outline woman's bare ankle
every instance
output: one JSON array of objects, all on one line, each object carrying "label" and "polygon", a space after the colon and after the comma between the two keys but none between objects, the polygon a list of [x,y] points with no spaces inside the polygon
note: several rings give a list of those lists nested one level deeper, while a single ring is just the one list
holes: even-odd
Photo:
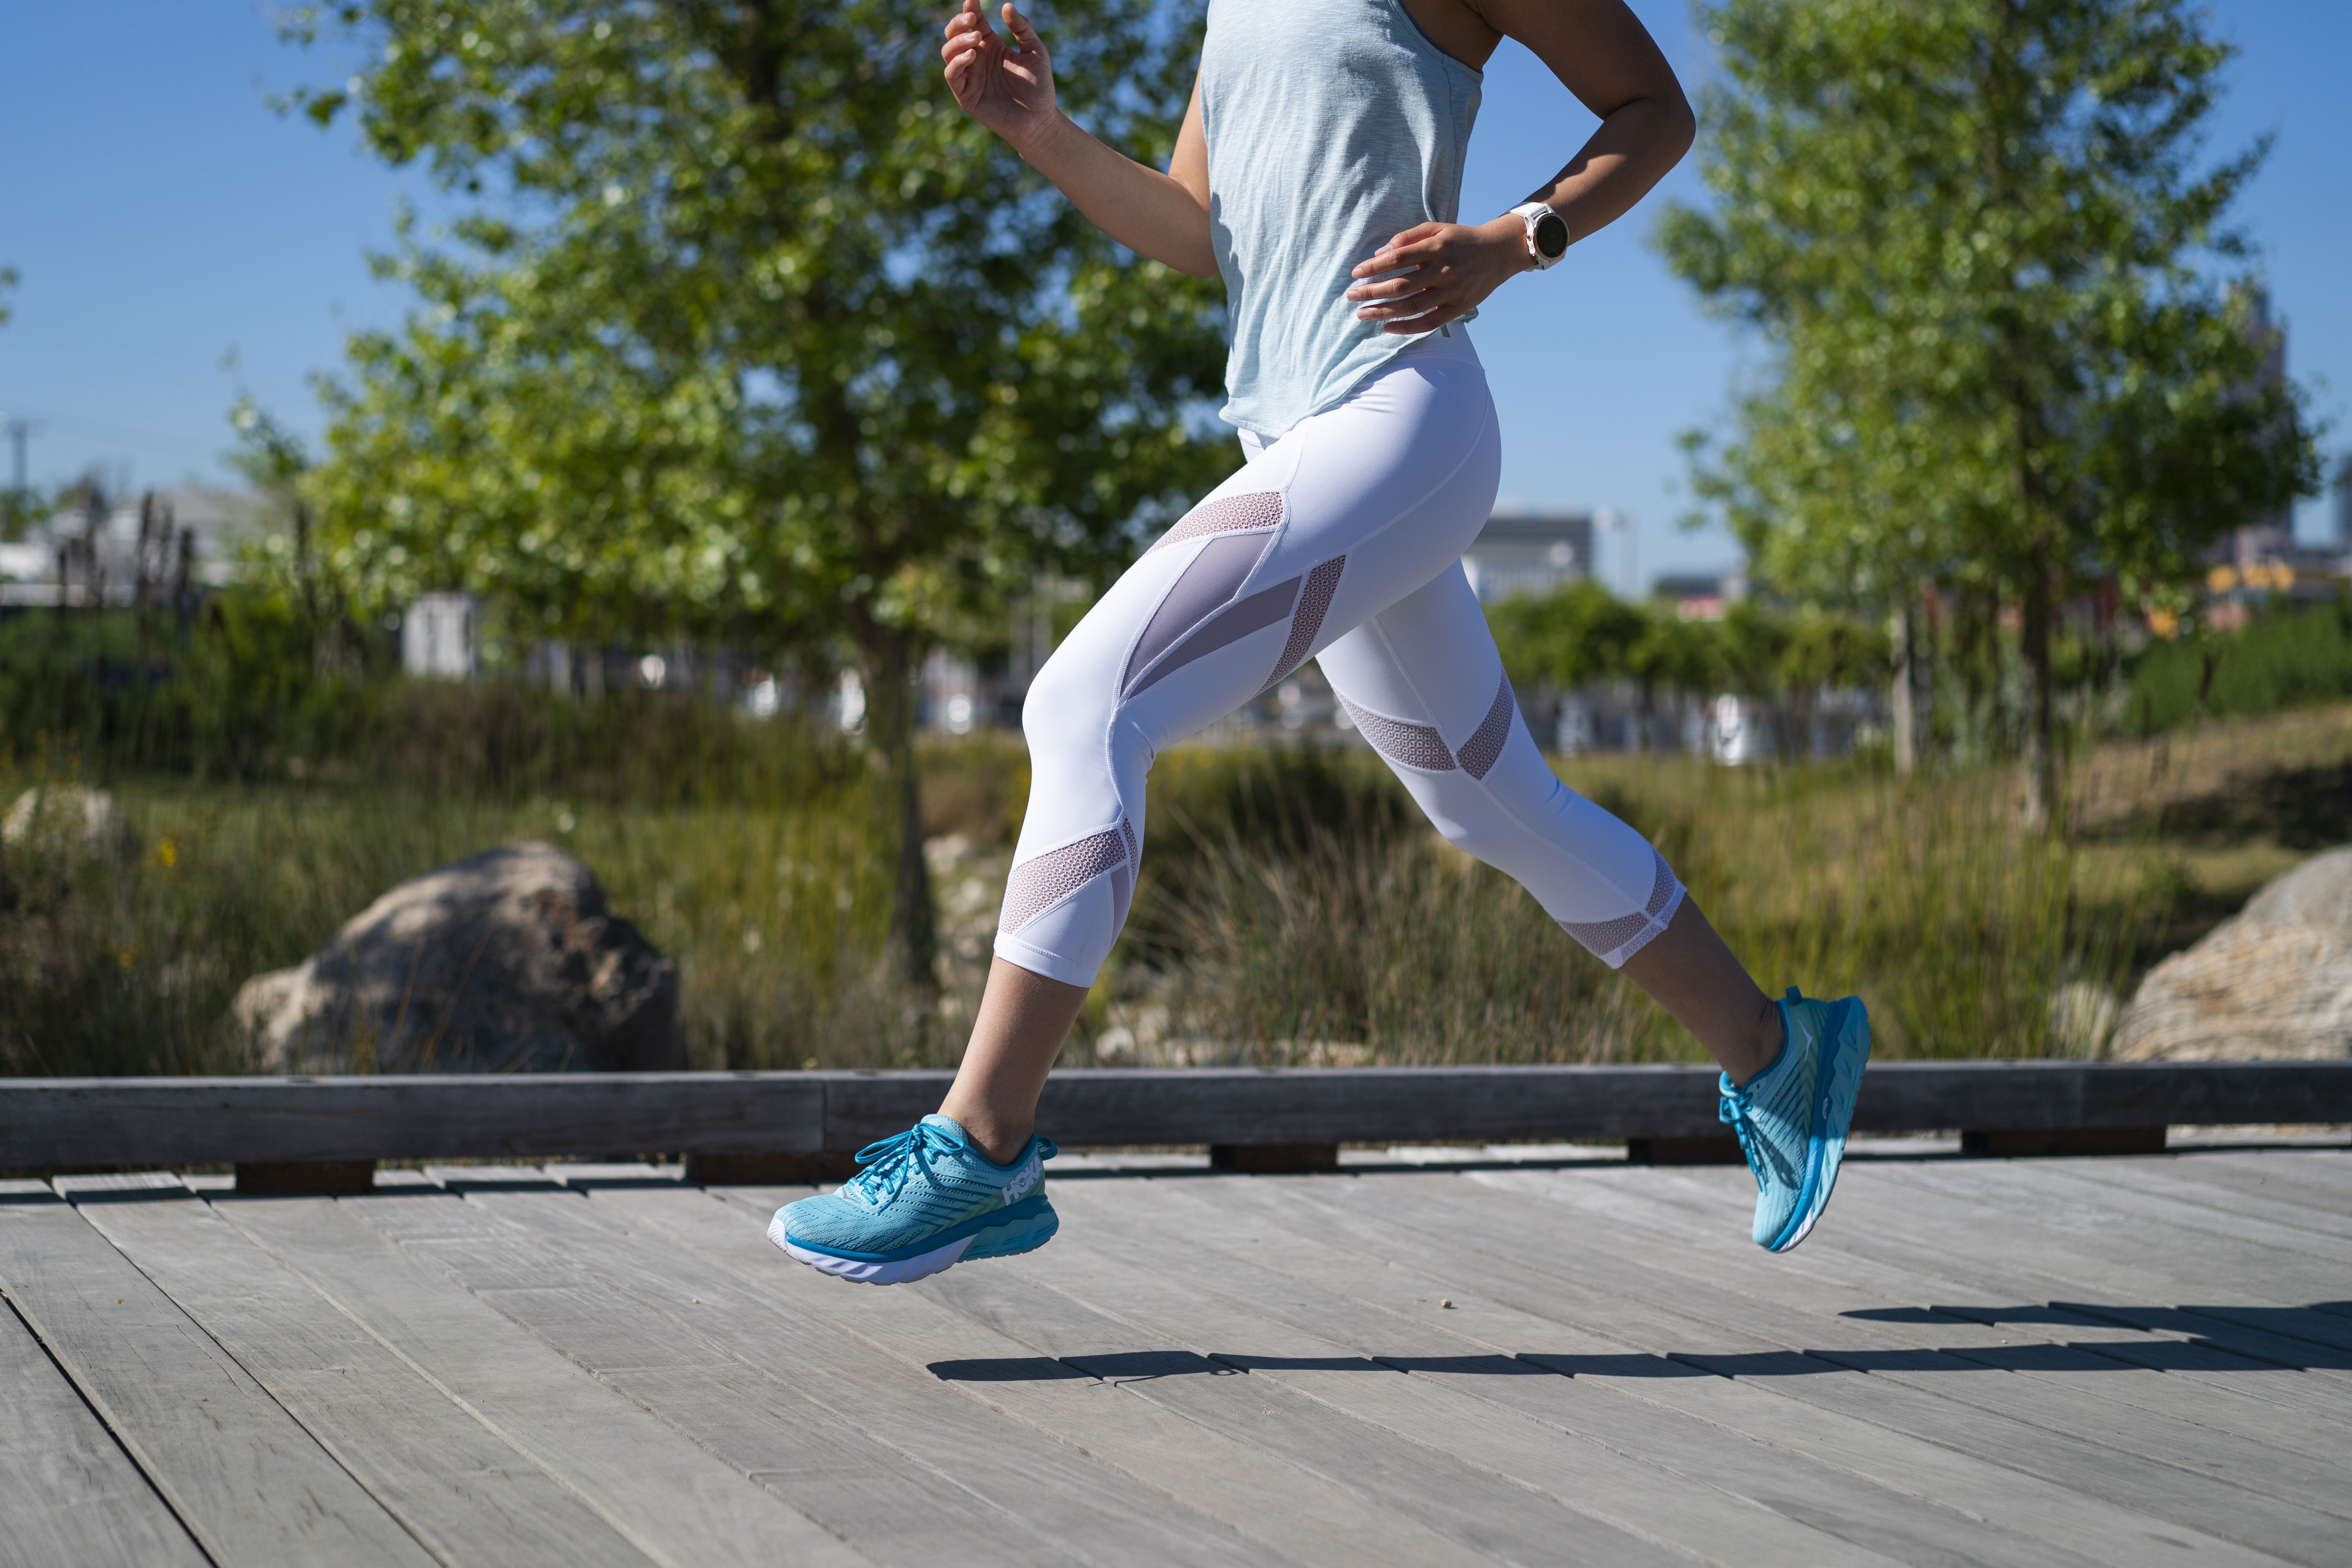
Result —
[{"label": "woman's bare ankle", "polygon": [[952,1094],[940,1110],[961,1126],[971,1147],[997,1165],[1011,1165],[1026,1146],[1034,1130],[1034,1111],[1029,1118],[1018,1119],[993,1112],[985,1106],[959,1106]]}]

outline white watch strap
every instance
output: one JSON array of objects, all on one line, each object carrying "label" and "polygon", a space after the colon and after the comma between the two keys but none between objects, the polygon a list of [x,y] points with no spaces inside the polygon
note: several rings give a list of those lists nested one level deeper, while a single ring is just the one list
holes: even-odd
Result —
[{"label": "white watch strap", "polygon": [[1548,217],[1559,222],[1564,232],[1567,227],[1565,219],[1546,203],[1529,202],[1512,209],[1512,214],[1522,220],[1525,229],[1525,242],[1528,252],[1538,269],[1548,269],[1564,258],[1567,247],[1563,246],[1560,255],[1547,257],[1537,241],[1537,226],[1541,220]]}]

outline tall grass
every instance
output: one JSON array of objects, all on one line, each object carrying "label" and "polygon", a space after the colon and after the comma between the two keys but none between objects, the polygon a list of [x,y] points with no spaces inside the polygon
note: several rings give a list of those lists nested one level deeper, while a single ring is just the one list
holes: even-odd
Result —
[{"label": "tall grass", "polygon": [[2252,716],[2352,696],[2352,598],[2331,604],[2264,615],[2237,632],[2207,634],[2176,642],[2152,644],[2134,667],[2127,701],[2127,724],[2143,735],[2177,728],[2201,713],[2216,717]]},{"label": "tall grass", "polygon": [[[987,964],[987,943],[1027,782],[1020,747],[1000,738],[925,749],[926,827],[941,851],[942,996],[911,994],[884,972],[888,821],[857,753],[682,701],[606,717],[539,713],[515,695],[424,688],[398,700],[439,718],[373,769],[280,766],[268,782],[202,783],[135,775],[108,779],[136,827],[137,853],[122,861],[54,847],[0,854],[0,1073],[237,1071],[250,1065],[226,1022],[231,997],[250,974],[298,963],[394,882],[493,844],[544,838],[583,857],[622,914],[679,963],[690,1056],[706,1068],[942,1064],[953,1061]],[[1156,766],[1136,919],[1088,1008],[1072,1060],[1499,1062],[1695,1058],[1696,1047],[1651,1003],[1575,946],[1518,887],[1439,841],[1379,761],[1364,752],[1188,748]],[[1657,843],[1761,982],[1870,999],[1883,1053],[1913,1056],[2031,1056],[2098,1048],[2071,995],[2114,996],[2172,892],[2152,854],[2109,840],[2090,852],[2020,831],[1998,774],[1906,785],[1863,768],[1723,770],[1683,758],[1578,760],[1570,778]],[[40,779],[77,775],[73,758],[0,759],[0,805]]]},{"label": "tall grass", "polygon": [[[1576,781],[1658,841],[1699,903],[1768,989],[1796,983],[1814,995],[1860,992],[1870,1003],[1881,1053],[1903,1058],[2092,1054],[2103,1045],[2102,1005],[2126,985],[2139,935],[2158,918],[2171,887],[2149,856],[2085,857],[2059,841],[2017,830],[2007,790],[1987,775],[1915,787],[1853,770],[1721,770],[1675,758],[1577,766]],[[1228,1060],[1330,1060],[1330,1042],[1354,1042],[1362,1058],[1402,1062],[1697,1059],[1696,1044],[1634,988],[1580,951],[1517,886],[1420,829],[1373,836],[1319,830],[1291,853],[1269,854],[1230,830],[1195,839],[1189,896],[1146,905],[1141,942],[1167,942],[1171,1037],[1215,1043]]]}]

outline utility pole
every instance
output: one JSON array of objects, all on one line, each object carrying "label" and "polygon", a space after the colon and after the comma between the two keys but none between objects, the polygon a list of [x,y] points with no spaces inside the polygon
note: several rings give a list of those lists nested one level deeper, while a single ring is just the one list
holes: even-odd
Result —
[{"label": "utility pole", "polygon": [[22,495],[28,487],[27,440],[33,426],[32,421],[0,414],[0,427],[5,427],[10,435],[13,447],[12,494]]}]

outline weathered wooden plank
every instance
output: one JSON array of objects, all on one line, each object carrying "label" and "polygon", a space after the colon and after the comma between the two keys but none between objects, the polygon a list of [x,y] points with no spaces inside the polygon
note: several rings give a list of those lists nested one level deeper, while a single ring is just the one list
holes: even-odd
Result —
[{"label": "weathered wooden plank", "polygon": [[[1939,1501],[1893,1489],[1842,1465],[1768,1444],[1730,1420],[1720,1401],[1706,1420],[1641,1396],[1638,1380],[1525,1375],[1534,1365],[1517,1356],[1531,1345],[1560,1346],[1559,1326],[1465,1293],[1413,1255],[1379,1258],[1286,1226],[1285,1205],[1252,1193],[1234,1205],[1184,1184],[1129,1184],[1102,1192],[1127,1229],[1159,1232],[1185,1260],[1186,1273],[1289,1323],[1418,1377],[1441,1382],[1634,1456],[1676,1478],[1660,1505],[1669,1520],[1724,1491],[1857,1548],[1906,1563],[2084,1563],[2094,1560]],[[1651,1528],[1704,1552],[1710,1543],[1678,1521]],[[1633,1361],[1623,1343],[1578,1336],[1604,1360]],[[1750,1522],[1740,1557],[1772,1548]],[[1233,1268],[1236,1260],[1292,1282],[1287,1288]],[[1701,1378],[1735,1397],[1747,1392],[1719,1379]],[[1784,1531],[1801,1557],[1806,1537]],[[1726,1512],[1725,1527],[1738,1532],[1741,1516]]]},{"label": "weathered wooden plank", "polygon": [[[1304,1435],[1280,1434],[1284,1447],[1323,1454],[1337,1468],[1358,1467],[1369,1486],[1387,1476],[1422,1475],[1436,1485],[1430,1522],[1501,1556],[1527,1552],[1517,1532],[1558,1533],[1557,1518],[1499,1501],[1479,1505],[1475,1520],[1447,1519],[1446,1510],[1471,1500],[1452,1466],[1494,1474],[1554,1500],[1589,1531],[1598,1523],[1682,1551],[1758,1563],[1878,1562],[1877,1555],[1722,1489],[1708,1478],[1667,1467],[1624,1436],[1600,1436],[1588,1423],[1547,1419],[1528,1409],[1528,1390],[1490,1397],[1476,1391],[1540,1381],[1507,1358],[1483,1356],[1446,1375],[1413,1376],[1361,1353],[1370,1342],[1407,1353],[1459,1348],[1413,1333],[1414,1325],[1310,1285],[1196,1248],[1133,1220],[1160,1184],[1089,1182],[1057,1192],[1068,1219],[1041,1277],[1093,1312],[1065,1323],[1055,1352],[1108,1375],[1129,1365],[1150,1376],[1154,1354],[1176,1349],[1248,1371],[1246,1383],[1178,1373],[1144,1384],[1152,1396],[1192,1401],[1204,1419],[1257,1423],[1260,1381],[1355,1418],[1370,1436],[1334,1433],[1303,1450]],[[976,1267],[943,1276],[937,1289],[969,1310],[990,1311],[1007,1333],[1031,1338],[1068,1310],[1023,1293],[1004,1276]],[[1364,1344],[1350,1341],[1351,1321],[1380,1318]],[[1571,1405],[1590,1405],[1586,1394],[1561,1380],[1556,1394]],[[1562,1543],[1556,1551],[1578,1557],[1588,1548]],[[1590,1550],[1611,1550],[1605,1534]]]},{"label": "weathered wooden plank", "polygon": [[2284,1158],[2272,1158],[2273,1152],[2205,1151],[2182,1152],[2163,1163],[2177,1177],[2296,1205],[2313,1220],[2324,1215],[2338,1224],[2352,1223],[2352,1153],[2298,1149],[2275,1151]]},{"label": "weathered wooden plank", "polygon": [[754,1363],[715,1345],[681,1314],[698,1315],[705,1303],[694,1290],[665,1290],[643,1297],[588,1265],[592,1258],[491,1213],[478,1202],[432,1191],[397,1200],[352,1200],[350,1207],[362,1221],[692,1442],[878,1562],[892,1563],[1069,1564],[1076,1559],[935,1468],[882,1443],[795,1380],[789,1354],[778,1348]]},{"label": "weathered wooden plank", "polygon": [[2136,1234],[2153,1225],[2172,1232],[2210,1237],[2261,1248],[2271,1254],[2302,1253],[2333,1265],[2339,1275],[2352,1268],[2352,1237],[2298,1224],[2282,1224],[2265,1216],[2186,1201],[2145,1181],[2118,1183],[2096,1181],[2067,1161],[1997,1166],[1988,1171],[1986,1179],[2074,1206],[2084,1206],[2127,1217]]},{"label": "weathered wooden plank", "polygon": [[[1986,1208],[1893,1173],[1887,1183],[1864,1185],[1840,1198],[1845,1215],[1834,1230],[1808,1239],[1803,1254],[1823,1251],[1904,1270],[1924,1281],[1920,1297],[1980,1320],[2035,1330],[2042,1316],[2053,1314],[2138,1329],[2150,1339],[2144,1363],[2201,1380],[2188,1365],[2200,1350],[2305,1373],[2301,1378],[2262,1381],[2263,1398],[2291,1403],[2336,1420],[2352,1419],[2352,1352],[2165,1304],[2242,1294],[2239,1279],[2218,1290],[2210,1268],[2182,1268],[2172,1250],[2139,1245],[2112,1264],[2099,1258],[2096,1237],[2083,1237],[2074,1227],[2130,1230],[2120,1219],[2069,1215],[2063,1227],[2048,1213],[2038,1225],[2023,1215],[2004,1231],[1997,1252],[1985,1252],[1976,1226]],[[2250,1310],[2262,1321],[2282,1327],[2312,1321],[2311,1310],[2254,1302]],[[2130,1357],[2134,1347],[2111,1338],[2102,1342],[2103,1352]],[[1948,1180],[1964,1180],[1969,1173],[1938,1171]]]},{"label": "weathered wooden plank", "polygon": [[[1115,1473],[1054,1436],[943,1397],[936,1378],[866,1342],[803,1320],[689,1253],[643,1231],[631,1229],[576,1194],[511,1192],[468,1196],[461,1206],[507,1219],[541,1243],[593,1260],[593,1272],[642,1304],[667,1308],[677,1323],[671,1336],[695,1339],[835,1414],[878,1447],[902,1454],[982,1500],[1006,1526],[1074,1557],[1139,1563],[1245,1563],[1252,1555],[1237,1534],[1164,1495],[1121,1487]],[[824,1521],[856,1544],[866,1545],[863,1520]]]},{"label": "weathered wooden plank", "polygon": [[649,1560],[587,1505],[511,1443],[197,1198],[90,1205],[84,1216],[213,1337],[425,1546],[443,1562],[484,1562],[562,1568],[573,1563],[643,1564]]},{"label": "weathered wooden plank", "polygon": [[[2016,1379],[1969,1380],[1937,1393],[1986,1404],[1986,1390],[2001,1391],[1993,1407],[2134,1451],[2194,1464],[2197,1470],[2328,1509],[2339,1498],[2352,1504],[2352,1451],[2346,1450],[2340,1413],[2316,1415],[2279,1403],[2279,1384],[2302,1381],[2294,1372],[2214,1352],[2183,1351],[2128,1332],[2066,1342],[2027,1322],[1985,1321],[1990,1314],[1923,1308],[1937,1299],[1934,1282],[1828,1247],[1778,1258],[1743,1252],[1712,1228],[1695,1226],[1622,1182],[1604,1177],[1600,1185],[1616,1189],[1613,1214],[1659,1228],[1681,1245],[1657,1250],[1630,1243],[1623,1226],[1583,1243],[1630,1259],[1636,1250],[1654,1271],[1739,1292],[1735,1301],[1751,1315],[1741,1325],[1803,1349],[1791,1336],[1833,1321],[1848,1349],[1810,1351],[1867,1370],[1907,1375],[1916,1352],[1931,1344],[1937,1355],[2019,1374]],[[1511,1192],[1543,1190],[1541,1174],[1496,1173],[1479,1181]],[[1999,1228],[1987,1226],[1967,1238],[1964,1258],[1996,1249],[2003,1239]],[[1794,1309],[1771,1328],[1759,1302]],[[2057,1401],[2035,1392],[2038,1384],[2062,1393]]]},{"label": "weathered wooden plank", "polygon": [[[331,1163],[376,1159],[547,1155],[667,1151],[709,1157],[846,1150],[898,1131],[938,1104],[949,1075],[926,1072],[384,1076],[318,1079],[24,1079],[0,1081],[0,1164]],[[1321,1069],[1090,1069],[1056,1074],[1045,1089],[1039,1125],[1070,1146],[1188,1143],[1268,1145],[1476,1139],[1717,1137],[1712,1068],[1636,1066]],[[1853,1124],[1862,1131],[1965,1127],[2032,1131],[2352,1119],[2352,1061],[2221,1063],[1937,1062],[1884,1063],[1864,1078]]]},{"label": "weathered wooden plank", "polygon": [[[2352,1350],[2352,1321],[2326,1309],[2343,1298],[2344,1269],[2295,1248],[2270,1247],[2214,1230],[2179,1229],[2091,1201],[2022,1186],[2002,1167],[1938,1168],[1929,1187],[1919,1173],[1889,1167],[1882,1178],[1892,1186],[1969,1202],[1988,1215],[2002,1215],[2015,1231],[2017,1256],[2048,1258],[2052,1269],[2118,1304],[2172,1305],[2195,1314],[2304,1340],[2339,1352]],[[2325,1360],[2311,1363],[2316,1370],[2336,1364]]]},{"label": "weathered wooden plank", "polygon": [[2094,1183],[2158,1195],[2226,1216],[2243,1216],[2293,1228],[2311,1230],[2352,1244],[2352,1215],[2309,1204],[2283,1187],[2269,1190],[2266,1184],[2215,1181],[2182,1168],[2178,1156],[2166,1161],[2136,1161],[2120,1170],[2107,1170],[2108,1162],[2077,1163],[2071,1173]]},{"label": "weathered wooden plank", "polygon": [[[1126,1279],[1123,1267],[1064,1238],[1052,1268],[1024,1273],[982,1266],[957,1268],[930,1284],[939,1296],[970,1316],[1050,1357],[1126,1387],[1142,1398],[1265,1449],[1335,1485],[1353,1486],[1465,1548],[1507,1562],[1662,1563],[1681,1556],[1616,1515],[1579,1507],[1559,1495],[1580,1491],[1580,1446],[1517,1417],[1492,1425],[1473,1460],[1446,1445],[1449,1421],[1441,1416],[1434,1442],[1416,1419],[1442,1390],[1402,1387],[1407,1378],[1364,1360],[1291,1339],[1301,1366],[1313,1363],[1357,1380],[1396,1384],[1397,1389],[1360,1390],[1347,1402],[1322,1398],[1301,1371],[1241,1365],[1206,1353],[1210,1342],[1281,1352],[1271,1323],[1220,1333],[1213,1300],[1167,1272]],[[1366,1420],[1365,1404],[1388,1410],[1391,1420]]]},{"label": "weathered wooden plank", "polygon": [[[147,1568],[150,1563],[200,1568],[205,1557],[152,1488],[12,1309],[0,1305],[0,1564],[7,1568],[47,1568],[55,1564]],[[0,1206],[33,1201],[59,1201],[43,1188],[37,1198],[21,1189],[0,1192]]]},{"label": "weathered wooden plank", "polygon": [[[2033,1377],[2002,1373],[1964,1357],[1885,1334],[1870,1322],[1785,1307],[1753,1271],[1736,1293],[1707,1278],[1721,1258],[1696,1258],[1690,1245],[1647,1248],[1595,1225],[1560,1226],[1558,1215],[1516,1206],[1508,1195],[1467,1181],[1383,1194],[1382,1213],[1391,1225],[1420,1235],[1444,1236],[1487,1252],[1574,1247],[1574,1271],[1587,1278],[1604,1270],[1612,1293],[1702,1319],[1718,1334],[1758,1342],[1746,1350],[1698,1352],[1678,1358],[1727,1374],[1785,1377],[1796,1396],[1852,1398],[1864,1383],[1901,1385],[1936,1397],[1876,1418],[1993,1458],[2032,1468],[2074,1489],[2296,1561],[2326,1562],[2346,1537],[2345,1520],[2328,1510],[2352,1499],[2341,1483],[2315,1486],[2307,1472],[2292,1472],[2288,1452],[2095,1401]],[[1826,1363],[1869,1373],[1851,1384],[1818,1370]],[[1546,1259],[1532,1266],[1543,1272],[1569,1270]],[[1819,1348],[1834,1332],[1842,1346]],[[2114,1379],[2138,1375],[2118,1367]]]},{"label": "weathered wooden plank", "polygon": [[850,1563],[868,1561],[772,1493],[682,1436],[436,1269],[423,1267],[352,1212],[351,1205],[320,1199],[216,1204],[215,1212],[268,1252],[375,1339],[497,1431],[653,1561],[685,1568],[775,1563]]},{"label": "weathered wooden plank", "polygon": [[776,1147],[821,1147],[824,1090],[821,1074],[697,1074],[395,1075],[303,1079],[228,1078],[0,1080],[0,1165],[83,1165],[134,1161],[162,1165],[215,1163],[324,1163],[408,1158],[502,1157],[688,1150],[761,1152]]},{"label": "weathered wooden plank", "polygon": [[1284,1455],[1183,1417],[1122,1387],[1036,1356],[1034,1350],[954,1310],[923,1286],[853,1291],[787,1259],[763,1238],[766,1214],[806,1191],[762,1189],[725,1204],[694,1193],[606,1192],[594,1199],[636,1225],[646,1225],[773,1298],[786,1310],[866,1339],[940,1378],[948,1389],[1017,1420],[1053,1431],[1124,1475],[1129,1485],[1166,1492],[1227,1524],[1269,1558],[1419,1568],[1486,1562],[1362,1492],[1292,1466]]},{"label": "weathered wooden plank", "polygon": [[315,1563],[424,1565],[433,1561],[385,1510],[226,1352],[68,1204],[0,1205],[0,1287],[191,1532],[217,1563]]},{"label": "weathered wooden plank", "polygon": [[[1265,1221],[1305,1227],[1378,1258],[1406,1249],[1458,1271],[1455,1300],[1475,1310],[1498,1305],[1558,1326],[1520,1356],[1578,1380],[1615,1384],[1644,1399],[1737,1427],[1760,1439],[1840,1464],[1892,1489],[1944,1500],[2089,1557],[2137,1568],[2152,1556],[2187,1548],[2200,1561],[2273,1563],[2277,1559],[2137,1509],[2074,1490],[2017,1458],[2000,1440],[2012,1425],[1882,1380],[1827,1378],[1826,1364],[1781,1352],[1769,1341],[1686,1316],[1672,1307],[1624,1295],[1582,1271],[1580,1248],[1567,1247],[1564,1268],[1538,1267],[1534,1260],[1561,1244],[1523,1242],[1516,1248],[1485,1249],[1398,1226],[1381,1181],[1275,1184],[1245,1199],[1278,1211]],[[1742,1375],[1707,1375],[1692,1360],[1704,1351],[1752,1356]],[[1948,1439],[1979,1433],[1984,1440],[1966,1447]]]}]

